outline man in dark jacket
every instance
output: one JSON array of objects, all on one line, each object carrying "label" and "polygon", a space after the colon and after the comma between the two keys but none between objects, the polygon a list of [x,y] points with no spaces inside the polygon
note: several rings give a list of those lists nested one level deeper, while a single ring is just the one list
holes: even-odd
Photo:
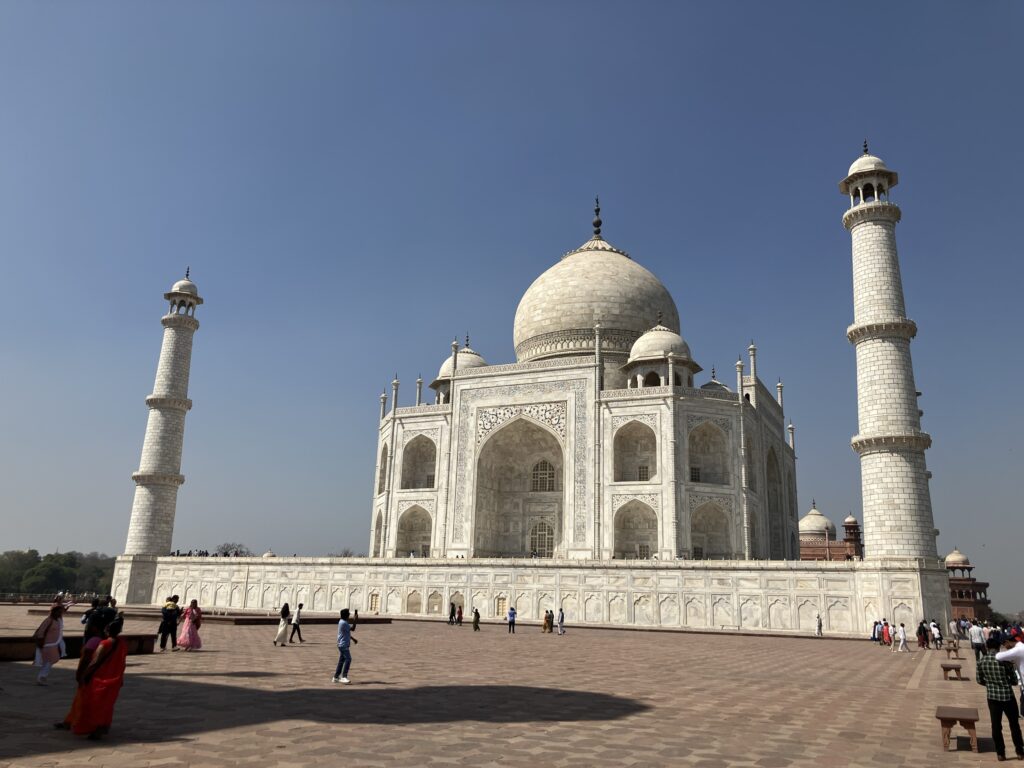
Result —
[{"label": "man in dark jacket", "polygon": [[159,627],[160,639],[160,648],[162,652],[166,650],[167,640],[169,635],[171,641],[172,651],[177,651],[177,625],[178,619],[181,613],[181,608],[178,606],[179,596],[175,595],[168,598],[161,610],[161,622]]}]

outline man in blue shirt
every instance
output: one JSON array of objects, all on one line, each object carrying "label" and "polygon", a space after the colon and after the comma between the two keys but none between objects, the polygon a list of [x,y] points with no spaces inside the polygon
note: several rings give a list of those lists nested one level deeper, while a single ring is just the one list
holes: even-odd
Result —
[{"label": "man in blue shirt", "polygon": [[508,632],[514,634],[515,632],[516,610],[514,606],[509,608],[508,615]]},{"label": "man in blue shirt", "polygon": [[340,614],[340,620],[338,626],[337,644],[339,651],[339,659],[332,682],[337,683],[349,684],[350,681],[347,676],[352,660],[349,648],[351,643],[358,643],[357,639],[351,636],[352,627],[348,620],[350,614],[348,609],[341,609]]}]

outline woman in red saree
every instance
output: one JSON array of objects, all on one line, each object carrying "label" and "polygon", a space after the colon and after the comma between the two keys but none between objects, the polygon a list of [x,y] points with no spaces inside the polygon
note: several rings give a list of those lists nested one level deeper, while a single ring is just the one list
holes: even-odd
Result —
[{"label": "woman in red saree", "polygon": [[123,682],[128,645],[119,636],[123,627],[123,618],[119,617],[106,627],[107,638],[100,643],[82,676],[78,713],[72,713],[71,729],[74,733],[94,739],[109,731],[112,722],[114,706]]}]

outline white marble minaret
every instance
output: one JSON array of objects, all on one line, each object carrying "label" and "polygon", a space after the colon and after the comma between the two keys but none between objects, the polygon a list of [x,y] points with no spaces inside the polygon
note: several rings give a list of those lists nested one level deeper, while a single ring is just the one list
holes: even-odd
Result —
[{"label": "white marble minaret", "polygon": [[842,219],[852,238],[854,321],[846,333],[856,350],[859,433],[851,442],[861,461],[865,558],[905,557],[934,558],[938,556],[924,451],[932,444],[930,436],[922,431],[909,343],[918,329],[906,315],[894,227],[901,217],[900,208],[888,198],[899,177],[878,158],[868,153],[866,141],[863,155],[852,164],[847,177],[839,185],[841,193],[849,195],[850,207]]},{"label": "white marble minaret", "polygon": [[169,553],[171,546],[178,488],[185,481],[180,472],[185,417],[192,404],[188,392],[193,336],[199,326],[194,310],[204,302],[186,270],[186,278],[176,282],[164,297],[169,303],[168,313],[161,319],[164,333],[153,393],[146,398],[149,414],[139,468],[132,476],[136,489],[124,555],[119,559],[114,578],[114,595],[124,602],[149,602],[152,585],[151,559]]}]

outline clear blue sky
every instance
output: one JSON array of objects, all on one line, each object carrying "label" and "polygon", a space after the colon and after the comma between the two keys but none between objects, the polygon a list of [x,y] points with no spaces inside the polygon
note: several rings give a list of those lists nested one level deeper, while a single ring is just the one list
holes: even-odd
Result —
[{"label": "clear blue sky", "polygon": [[403,404],[411,403],[416,375],[431,379],[457,333],[492,362],[512,361],[512,319],[520,296],[536,276],[589,235],[592,197],[601,194],[606,236],[663,279],[679,305],[683,334],[701,365],[726,371],[754,337],[765,382],[785,379],[787,412],[797,424],[800,513],[815,499],[834,521],[859,508],[859,471],[848,440],[856,430],[854,354],[843,334],[852,317],[849,237],[840,223],[847,202],[836,188],[864,138],[902,177],[893,195],[905,213],[898,234],[909,312],[921,328],[913,352],[926,428],[935,440],[928,457],[941,551],[958,546],[978,565],[999,609],[1024,609],[1015,590],[1023,531],[1020,500],[1020,238],[1022,147],[1021,57],[1024,7],[1017,3],[340,3],[6,3],[0,6],[0,260],[4,291],[0,347],[0,548],[122,550],[161,334],[162,294],[189,264],[205,299],[196,343],[175,545],[187,549],[231,540],[288,554],[367,549],[378,394],[398,371]]}]

